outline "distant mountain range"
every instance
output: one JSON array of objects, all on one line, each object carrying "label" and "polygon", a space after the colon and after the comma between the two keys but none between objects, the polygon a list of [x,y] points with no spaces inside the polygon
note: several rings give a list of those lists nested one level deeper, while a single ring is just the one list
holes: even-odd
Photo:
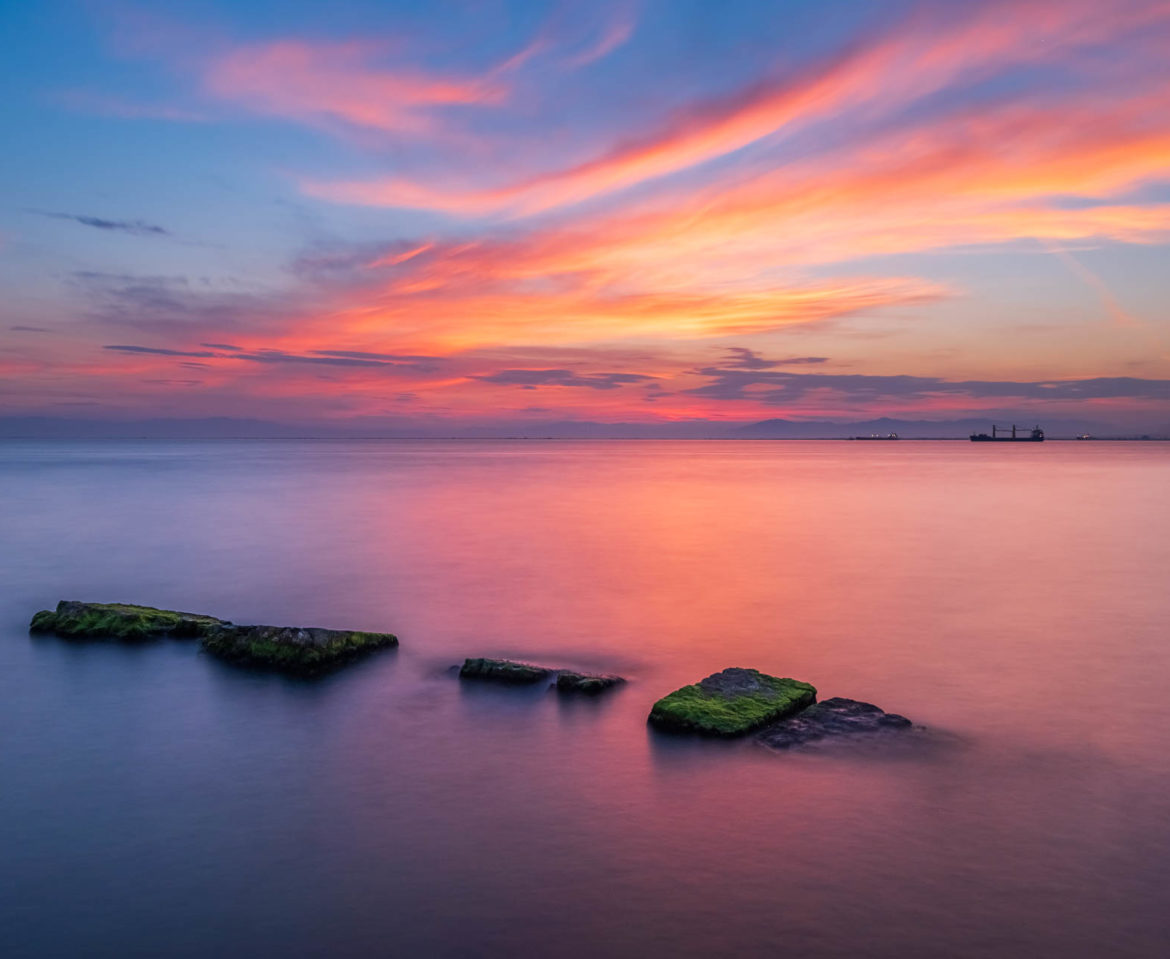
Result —
[{"label": "distant mountain range", "polygon": [[[1011,426],[1012,416],[1001,413],[995,418],[965,418],[949,420],[912,420],[887,418],[853,421],[771,419],[750,423],[709,420],[666,421],[646,423],[606,423],[587,421],[498,421],[471,423],[375,419],[355,420],[344,424],[326,423],[291,424],[255,419],[220,417],[190,419],[166,418],[125,420],[39,417],[0,417],[0,438],[91,439],[182,439],[317,438],[362,439],[386,438],[409,439],[444,438],[741,439],[832,439],[895,433],[906,439],[960,439],[989,429],[993,422]],[[1121,426],[1085,420],[1045,418],[1041,423],[1050,438],[1072,437],[1084,433],[1102,437],[1128,437],[1146,434],[1159,438],[1170,437],[1170,425],[1154,430],[1137,426]],[[1032,428],[1035,415],[1014,417],[1017,426]]]},{"label": "distant mountain range", "polygon": [[[989,431],[992,423],[1010,426],[1014,420],[1001,417],[994,420],[987,418],[968,418],[949,420],[910,420],[886,418],[844,423],[824,421],[795,421],[783,419],[770,419],[740,427],[740,435],[761,438],[841,438],[855,436],[885,435],[895,433],[902,438],[935,438],[942,439],[965,438],[974,433]],[[1086,433],[1096,435],[1116,435],[1127,431],[1104,424],[1081,420],[1046,418],[1041,424],[1049,437],[1074,436]],[[1014,424],[1030,430],[1036,424],[1034,416],[1030,419],[1015,418]]]}]

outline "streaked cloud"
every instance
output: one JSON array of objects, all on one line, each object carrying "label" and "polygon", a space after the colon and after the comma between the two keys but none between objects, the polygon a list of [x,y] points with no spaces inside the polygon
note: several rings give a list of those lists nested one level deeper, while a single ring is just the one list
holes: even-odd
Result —
[{"label": "streaked cloud", "polygon": [[434,109],[454,105],[490,105],[502,103],[508,92],[498,70],[479,76],[440,75],[402,66],[381,67],[382,52],[371,42],[322,43],[291,39],[236,48],[209,64],[203,79],[206,91],[219,98],[236,102],[257,112],[313,122],[330,119],[380,131],[419,134],[435,129]]},{"label": "streaked cloud", "polygon": [[474,377],[477,379],[492,383],[513,385],[528,389],[544,385],[572,387],[582,387],[598,390],[610,390],[626,385],[649,382],[655,378],[646,374],[626,373],[600,373],[580,374],[566,369],[527,370],[519,369],[511,369]]},{"label": "streaked cloud", "polygon": [[691,395],[724,400],[741,400],[749,398],[764,405],[784,406],[799,402],[815,391],[829,391],[839,396],[868,403],[883,401],[931,400],[949,396],[971,399],[1070,401],[1114,399],[1170,399],[1170,380],[1112,377],[1024,382],[1007,380],[955,381],[942,378],[904,375],[837,374],[770,372],[744,372],[710,367],[698,372],[711,380],[706,385],[686,390]]},{"label": "streaked cloud", "polygon": [[125,233],[137,236],[169,236],[170,232],[163,227],[140,220],[113,220],[100,217],[76,214],[45,211],[29,211],[48,218],[72,221],[87,226],[101,230]]},{"label": "streaked cloud", "polygon": [[[808,6],[798,31],[767,4],[721,7],[709,44],[694,48],[675,4],[504,5],[508,18],[476,8],[457,24],[428,9],[342,12],[328,25],[297,12],[246,22],[213,1],[206,22],[184,23],[143,8],[114,43],[118,80],[57,101],[99,116],[62,115],[102,156],[72,166],[87,188],[36,201],[42,215],[91,229],[38,231],[34,243],[5,226],[5,250],[41,267],[8,306],[0,363],[8,394],[46,405],[116,397],[128,407],[196,410],[211,415],[379,416],[403,407],[437,422],[516,415],[604,422],[875,414],[891,408],[928,416],[994,408],[1100,408],[1170,419],[1170,337],[1157,258],[1170,241],[1170,1],[1002,0],[900,2],[873,6],[855,20]],[[142,124],[105,126],[132,137],[120,153],[95,134],[104,116],[134,117]],[[105,242],[103,236],[169,237],[171,232],[215,240],[205,244]],[[143,217],[89,215],[133,194]],[[45,232],[60,237],[60,250],[36,250]]]},{"label": "streaked cloud", "polygon": [[796,366],[828,363],[828,357],[812,356],[787,357],[778,359],[767,359],[753,349],[741,347],[729,347],[724,351],[729,355],[722,366],[728,369],[736,369],[753,370],[770,369],[781,366]]},{"label": "streaked cloud", "polygon": [[310,364],[341,367],[362,368],[428,373],[436,370],[442,358],[422,356],[397,356],[386,354],[338,350],[314,350],[299,354],[277,349],[261,348],[251,350],[230,346],[219,347],[223,352],[208,350],[185,350],[137,345],[104,345],[103,349],[121,353],[222,360],[268,364]]},{"label": "streaked cloud", "polygon": [[1163,3],[1124,1],[1106,8],[1093,0],[1067,0],[1061,3],[1023,1],[966,4],[961,15],[925,8],[870,42],[862,42],[793,73],[782,72],[727,95],[688,105],[647,133],[629,136],[597,157],[555,171],[537,174],[509,185],[475,190],[441,187],[394,177],[373,181],[326,182],[307,179],[305,189],[313,195],[345,203],[428,208],[467,215],[507,212],[530,214],[574,203],[686,169],[734,152],[760,140],[831,117],[841,122],[850,111],[865,111],[870,122],[876,113],[893,114],[953,84],[970,84],[1001,70],[1024,64],[1048,63],[1087,47],[1099,47],[1120,36],[1151,27],[1165,27],[1170,11]]},{"label": "streaked cloud", "polygon": [[164,356],[200,357],[205,358],[218,355],[208,351],[187,351],[164,348],[155,348],[137,345],[105,345],[103,349],[117,352],[139,354],[148,354]]}]

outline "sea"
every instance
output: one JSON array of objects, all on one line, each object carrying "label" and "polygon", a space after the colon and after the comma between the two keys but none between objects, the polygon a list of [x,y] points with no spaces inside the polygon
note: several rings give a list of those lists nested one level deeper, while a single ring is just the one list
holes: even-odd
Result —
[{"label": "sea", "polygon": [[[3,442],[0,446],[0,952],[13,957],[700,957],[1166,957],[1170,947],[1170,443],[847,441],[231,441]],[[667,692],[729,666],[752,667],[905,715],[924,728],[909,749],[889,740],[824,743],[795,751],[661,734],[645,722],[652,703]],[[63,599],[144,604],[256,623],[394,631],[402,644],[320,678],[292,678],[222,663],[182,639],[131,645],[29,636],[29,617]],[[475,655],[625,675],[628,684],[596,698],[458,680],[452,667]]]}]

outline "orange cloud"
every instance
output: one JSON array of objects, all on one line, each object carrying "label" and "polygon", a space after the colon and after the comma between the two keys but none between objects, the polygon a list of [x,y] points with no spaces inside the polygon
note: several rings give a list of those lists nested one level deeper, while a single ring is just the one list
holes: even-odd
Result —
[{"label": "orange cloud", "polygon": [[372,269],[402,264],[424,253],[433,248],[434,244],[427,242],[414,247],[404,252],[385,255],[377,258],[367,264],[367,268]]},{"label": "orange cloud", "polygon": [[653,340],[674,341],[756,334],[898,307],[912,306],[939,300],[951,293],[940,285],[919,280],[862,277],[776,287],[737,293],[701,292],[653,292],[609,293],[585,285],[557,290],[526,288],[525,284],[442,283],[436,276],[432,285],[417,291],[391,284],[381,294],[356,296],[353,303],[323,316],[302,321],[279,344],[282,349],[297,350],[328,337],[336,342],[339,333],[360,344],[394,344],[394,349],[449,355],[463,351],[538,343],[546,347]]},{"label": "orange cloud", "polygon": [[[860,257],[1037,238],[1060,242],[1107,238],[1129,242],[1153,242],[1170,237],[1170,204],[1107,202],[1067,209],[1053,204],[1052,196],[1112,194],[1165,176],[1170,167],[1170,115],[1158,110],[1166,95],[1159,89],[1121,104],[1082,102],[1077,124],[1070,126],[1063,110],[1031,106],[973,109],[760,174],[749,180],[717,181],[701,189],[673,192],[612,212],[580,217],[518,234],[465,241],[426,240],[368,259],[365,272],[381,281],[343,293],[330,311],[298,319],[269,347],[295,351],[344,340],[345,349],[452,354],[492,347],[613,343],[625,340],[678,340],[751,335],[937,301],[956,292],[915,278],[855,277],[809,281],[800,270]],[[441,374],[411,382],[420,391],[484,393],[487,387]],[[346,391],[385,390],[375,371],[348,371]]]},{"label": "orange cloud", "polygon": [[515,279],[584,274],[595,282],[665,289],[756,286],[771,272],[868,256],[1037,238],[1060,240],[1107,238],[1128,242],[1159,242],[1168,236],[1167,204],[1104,203],[1070,210],[1051,205],[1050,197],[1104,196],[1170,177],[1170,109],[1164,90],[1125,105],[1098,109],[1082,104],[1077,124],[1070,128],[1063,110],[1021,109],[952,118],[769,172],[744,181],[718,182],[702,189],[680,190],[618,212],[572,221],[563,227],[539,229],[520,239],[455,246],[419,270],[412,282],[440,285],[487,277]]}]

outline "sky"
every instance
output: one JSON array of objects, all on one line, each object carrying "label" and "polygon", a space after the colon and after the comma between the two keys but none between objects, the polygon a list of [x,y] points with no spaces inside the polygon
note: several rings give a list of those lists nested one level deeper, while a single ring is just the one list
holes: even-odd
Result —
[{"label": "sky", "polygon": [[1170,0],[880,0],[602,0],[587,4],[546,0],[131,3],[5,0],[0,64],[0,418],[118,421],[219,418],[303,425],[311,429],[555,431],[555,424],[743,424],[775,418],[799,421],[1021,419],[1170,431]]}]

